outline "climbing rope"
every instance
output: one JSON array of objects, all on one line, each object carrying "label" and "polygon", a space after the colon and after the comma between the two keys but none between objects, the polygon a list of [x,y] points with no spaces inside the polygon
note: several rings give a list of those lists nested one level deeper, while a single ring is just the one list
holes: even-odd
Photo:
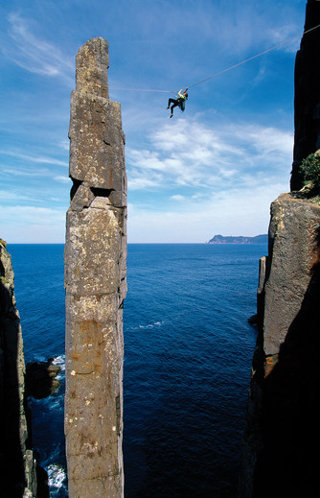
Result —
[{"label": "climbing rope", "polygon": [[[192,88],[205,82],[218,76],[234,69],[246,63],[264,55],[285,45],[301,37],[297,35],[281,42],[269,48],[250,57],[245,59],[240,62],[226,68],[209,76],[208,77],[197,82],[189,86],[188,89]],[[320,24],[303,32],[303,36],[320,27]]]},{"label": "climbing rope", "polygon": [[[285,40],[263,51],[256,54],[237,63],[217,72],[212,74],[205,78],[188,86],[187,89],[193,88],[197,86],[234,69],[255,59],[262,56],[283,46],[295,40],[300,38],[300,34]],[[169,90],[151,89],[133,88],[117,87],[113,87],[113,89],[118,90],[131,91],[148,92],[171,93],[175,93],[175,91]],[[320,28],[320,24],[319,24],[303,32],[303,36],[319,28]]]},{"label": "climbing rope", "polygon": [[132,88],[121,87],[112,87],[112,89],[121,90],[128,91],[126,90],[135,91],[146,92],[150,92],[155,93],[153,92],[168,93],[173,93],[173,91],[169,90],[151,89]]}]

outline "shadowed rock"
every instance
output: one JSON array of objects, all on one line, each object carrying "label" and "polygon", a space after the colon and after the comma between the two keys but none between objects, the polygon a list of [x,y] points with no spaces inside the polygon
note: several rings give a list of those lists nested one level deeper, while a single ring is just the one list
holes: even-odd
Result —
[{"label": "shadowed rock", "polygon": [[318,403],[316,394],[320,387],[320,378],[318,366],[320,309],[319,305],[320,297],[320,207],[317,201],[298,199],[289,194],[283,194],[272,203],[269,233],[269,255],[264,260],[258,292],[258,339],[253,361],[248,410],[248,423],[244,439],[240,494],[241,498],[264,498],[271,494],[265,484],[271,474],[277,484],[272,493],[275,497],[317,496],[319,492],[317,472],[317,462],[314,457],[320,438],[320,432],[317,415]]},{"label": "shadowed rock", "polygon": [[[257,306],[258,337],[253,360],[247,416],[248,423],[244,434],[242,468],[240,479],[239,497],[244,498],[288,497],[293,498],[320,496],[317,454],[320,438],[317,394],[320,388],[319,360],[320,286],[320,210],[319,199],[311,185],[303,190],[303,176],[299,169],[301,161],[320,147],[320,68],[318,61],[320,46],[320,29],[318,28],[304,35],[296,58],[295,79],[295,130],[294,159],[291,180],[291,190],[300,191],[281,195],[272,203],[269,231],[269,247],[268,256],[261,259]],[[309,0],[307,4],[305,31],[320,24],[320,1]]]},{"label": "shadowed rock", "polygon": [[31,362],[26,365],[26,377],[25,381],[26,385],[26,395],[34,397],[36,399],[40,399],[48,397],[56,391],[60,385],[60,381],[56,378],[62,369],[58,366],[53,364],[51,358],[47,362],[43,362],[39,361]]},{"label": "shadowed rock", "polygon": [[[299,169],[302,160],[315,151],[320,148],[320,67],[319,63],[320,41],[320,30],[319,28],[304,35],[301,42],[300,50],[297,52],[295,66],[295,97],[294,106],[295,120],[294,153],[291,180],[291,191],[300,190],[303,186],[303,177]],[[305,30],[306,31],[320,24],[320,4],[319,0],[308,0],[306,11]]]},{"label": "shadowed rock", "polygon": [[0,495],[4,498],[25,498],[29,497],[48,498],[47,473],[38,465],[31,446],[28,408],[25,401],[25,367],[22,334],[19,314],[16,308],[14,289],[14,274],[10,255],[7,250],[5,241],[0,239],[0,374],[0,424],[1,428],[0,453],[0,466],[1,488]]}]

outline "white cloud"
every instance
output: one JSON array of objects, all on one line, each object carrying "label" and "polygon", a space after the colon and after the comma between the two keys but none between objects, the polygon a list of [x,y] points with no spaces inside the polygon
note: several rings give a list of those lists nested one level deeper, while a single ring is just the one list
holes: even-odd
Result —
[{"label": "white cloud", "polygon": [[274,183],[288,174],[292,158],[293,137],[291,133],[276,128],[247,123],[210,125],[210,127],[193,119],[185,120],[179,119],[175,123],[165,124],[150,131],[148,138],[149,142],[148,147],[140,149],[128,147],[127,152],[127,159],[129,186],[130,190],[156,189],[161,190],[169,186],[226,190],[231,188],[235,188],[258,185],[264,180]]},{"label": "white cloud", "polygon": [[65,221],[65,212],[61,210],[57,210],[45,207],[41,207],[18,205],[13,206],[0,206],[1,211],[3,218],[8,221],[12,221],[14,219],[18,219],[27,223],[39,223],[40,220],[44,223],[49,223],[53,221],[61,220]]},{"label": "white cloud", "polygon": [[[204,242],[217,233],[228,235],[254,235],[267,232],[269,220],[269,204],[282,192],[289,191],[289,175],[291,167],[293,138],[292,133],[275,127],[265,126],[247,122],[230,123],[220,122],[205,124],[197,118],[177,121],[166,124],[148,127],[149,133],[141,149],[127,147],[127,163],[131,201],[128,224],[129,242]],[[161,210],[158,197],[154,204],[149,199],[153,192],[160,196]],[[142,191],[139,195],[134,195],[134,189]],[[146,200],[144,205],[144,191],[146,195]]]},{"label": "white cloud", "polygon": [[295,53],[299,49],[300,41],[304,30],[299,29],[296,25],[292,24],[288,24],[277,28],[269,27],[268,32],[270,37],[273,41],[274,45],[280,45],[279,48],[280,49],[290,53]]},{"label": "white cloud", "polygon": [[40,168],[24,168],[20,166],[14,166],[8,167],[4,166],[2,170],[2,173],[7,176],[26,177],[32,177],[36,178],[37,177],[41,178],[46,177],[51,177],[51,173],[48,169]]},{"label": "white cloud", "polygon": [[8,156],[17,158],[36,163],[47,164],[63,166],[68,167],[68,162],[57,159],[52,157],[44,156],[33,156],[17,152],[6,151],[4,150],[0,150],[0,154],[3,154]]},{"label": "white cloud", "polygon": [[62,183],[70,183],[70,178],[67,176],[58,176],[54,177],[54,180],[59,182]]},{"label": "white cloud", "polygon": [[[259,2],[249,0],[240,3],[234,0],[229,0],[227,9],[225,2],[207,2],[203,9],[199,6],[196,17],[194,13],[194,7],[186,14],[192,17],[188,22],[197,24],[197,31],[201,25],[201,38],[209,40],[210,44],[215,46],[215,50],[207,53],[208,61],[218,62],[217,71],[224,68],[220,58],[221,53],[223,57],[236,56],[232,63],[236,63],[243,59],[254,55],[292,37],[301,35],[303,30],[302,19],[299,19],[296,8],[289,8],[286,1],[283,5],[278,2],[263,3],[263,8]],[[299,40],[290,44],[284,45],[279,49],[292,52],[294,46],[297,50]]]},{"label": "white cloud", "polygon": [[156,188],[161,184],[162,180],[162,175],[160,174],[153,173],[151,178],[146,176],[145,170],[136,169],[132,170],[132,175],[128,179],[128,191],[142,190]]},{"label": "white cloud", "polygon": [[62,78],[69,84],[73,84],[73,60],[61,52],[59,48],[33,34],[27,20],[17,13],[12,13],[7,17],[10,25],[9,33],[10,39],[3,44],[2,48],[2,52],[16,64],[30,72],[50,77],[58,77]]},{"label": "white cloud", "polygon": [[31,201],[32,199],[31,197],[24,194],[23,193],[7,189],[8,190],[0,190],[0,197],[2,201],[16,201],[27,200]]},{"label": "white cloud", "polygon": [[233,130],[234,134],[242,141],[252,145],[255,149],[259,157],[263,156],[271,156],[273,161],[279,158],[280,162],[288,158],[288,154],[292,158],[293,138],[293,134],[273,127],[264,127],[260,125],[246,124],[247,125],[234,127]]},{"label": "white cloud", "polygon": [[60,210],[42,207],[26,206],[20,205],[10,206],[0,205],[2,220],[0,229],[1,233],[1,237],[9,243],[54,243],[58,242],[63,243],[65,231],[65,210]]},{"label": "white cloud", "polygon": [[133,205],[129,205],[128,212],[128,241],[132,243],[137,242],[162,243],[160,242],[177,243],[181,242],[190,243],[199,243],[208,241],[212,236],[218,233],[225,235],[243,235],[252,236],[267,232],[269,220],[269,206],[279,193],[287,190],[286,185],[281,184],[273,185],[264,184],[254,190],[249,186],[245,189],[226,192],[216,197],[213,193],[209,199],[202,201],[192,199],[181,200],[182,206],[179,202],[179,210],[166,210],[162,212]]},{"label": "white cloud", "polygon": [[63,139],[65,140],[61,140],[58,145],[61,148],[66,151],[69,151],[70,143],[69,139]]}]

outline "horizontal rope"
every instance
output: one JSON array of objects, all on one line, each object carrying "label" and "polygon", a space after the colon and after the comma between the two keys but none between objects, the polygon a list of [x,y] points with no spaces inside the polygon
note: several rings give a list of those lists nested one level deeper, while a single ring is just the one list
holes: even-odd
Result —
[{"label": "horizontal rope", "polygon": [[113,87],[109,90],[118,90],[131,91],[150,92],[169,93],[173,93],[173,91],[171,90],[150,89],[133,88],[119,87]]},{"label": "horizontal rope", "polygon": [[[187,87],[189,89],[193,88],[212,79],[232,70],[255,59],[264,55],[285,45],[301,37],[301,35],[296,35],[285,40],[265,50],[243,60],[224,69],[212,74],[205,78]],[[176,92],[171,90],[151,89],[140,88],[118,87],[112,87],[111,90],[131,91],[157,93],[174,93]],[[303,36],[319,28],[320,24],[319,24],[303,32]]]},{"label": "horizontal rope", "polygon": [[[241,61],[240,62],[226,68],[211,75],[206,78],[199,81],[189,86],[188,89],[192,88],[205,82],[218,76],[234,69],[244,64],[257,58],[281,47],[282,46],[300,38],[300,34],[295,36],[287,39],[267,49]],[[303,36],[320,27],[320,24],[303,32]]]}]

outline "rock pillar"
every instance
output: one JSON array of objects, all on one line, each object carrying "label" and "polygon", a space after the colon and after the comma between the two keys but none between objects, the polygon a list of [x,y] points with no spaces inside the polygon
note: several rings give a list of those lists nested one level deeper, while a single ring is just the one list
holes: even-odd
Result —
[{"label": "rock pillar", "polygon": [[124,150],[125,139],[122,129],[120,103],[109,100],[107,73],[109,65],[107,42],[102,37],[87,41],[79,50],[76,59],[76,89],[71,95],[70,142],[70,176],[73,182],[70,207],[67,213],[65,261],[66,315],[66,376],[65,427],[69,490],[69,497],[123,497],[122,427],[123,324],[122,319],[122,309],[126,291],[126,180]]}]

